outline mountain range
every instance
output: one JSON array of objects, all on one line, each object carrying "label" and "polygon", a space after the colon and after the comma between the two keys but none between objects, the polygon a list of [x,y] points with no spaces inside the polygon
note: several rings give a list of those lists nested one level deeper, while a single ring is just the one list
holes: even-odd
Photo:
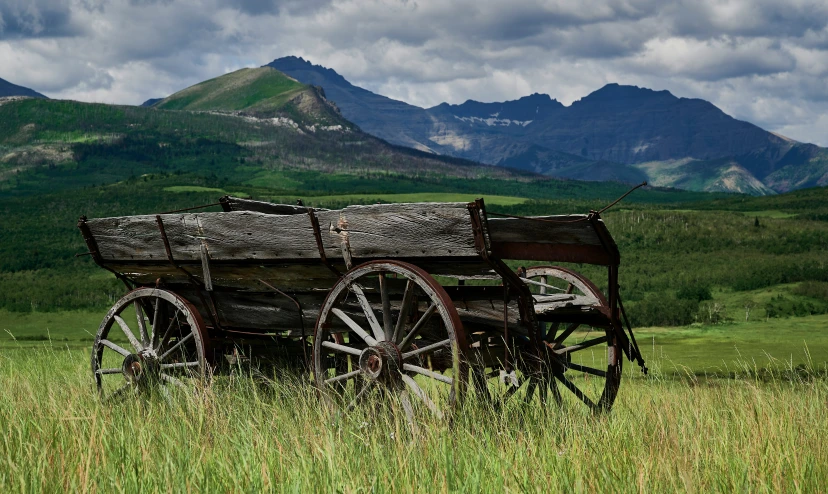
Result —
[{"label": "mountain range", "polygon": [[[235,118],[231,132],[209,132],[206,137],[240,147],[240,154],[251,153],[268,166],[310,166],[329,170],[347,161],[350,167],[386,168],[402,173],[422,171],[460,176],[544,176],[567,179],[635,183],[646,180],[652,185],[708,192],[737,192],[762,195],[828,184],[828,150],[812,144],[800,143],[731,117],[706,100],[675,97],[672,93],[610,83],[568,106],[545,94],[533,94],[511,101],[486,103],[470,100],[458,105],[445,103],[425,109],[375,93],[352,84],[335,71],[296,57],[284,57],[258,69],[243,69],[191,86],[166,98],[150,99],[121,119],[118,107],[48,100],[35,91],[0,80],[0,98],[7,96],[41,98],[41,104],[0,101],[3,114],[22,107],[33,111],[30,122],[18,114],[0,121],[2,140],[10,150],[0,160],[0,177],[5,167],[19,171],[31,165],[57,164],[66,154],[67,137],[98,142],[129,139],[136,133],[136,125],[160,125],[161,118],[195,128],[213,129],[217,122],[205,122],[211,113],[218,119]],[[79,114],[97,116],[80,122],[84,129],[70,127],[70,122]],[[145,111],[176,111],[176,116],[159,117]],[[64,110],[73,116],[60,123],[52,117]],[[179,140],[181,131],[160,126],[158,132],[172,132]],[[265,153],[268,146],[281,149],[273,158]],[[475,162],[495,166],[475,167]],[[191,137],[204,138],[198,131]]]},{"label": "mountain range", "polygon": [[586,180],[649,181],[653,184],[694,190],[770,194],[804,187],[828,185],[828,150],[811,144],[800,143],[731,117],[706,100],[676,97],[669,92],[610,83],[567,107],[546,94],[534,94],[512,101],[485,103],[470,100],[460,105],[442,104],[429,108],[422,108],[377,94],[352,84],[333,70],[293,56],[276,59],[268,65],[302,82],[323,88],[327,98],[335,103],[343,116],[367,132],[390,142],[428,152],[464,158],[484,163],[521,169],[556,177]]},{"label": "mountain range", "polygon": [[[406,180],[478,178],[537,181],[535,174],[397,146],[365,133],[342,116],[320,87],[302,83],[270,67],[238,70],[182,90],[147,107],[100,104],[19,96],[0,98],[0,194],[30,194],[115,183],[140,177],[187,177],[179,180],[213,184],[233,183],[250,194],[260,189],[269,195],[280,190],[296,190],[298,182],[285,176],[305,173],[352,176],[369,184],[371,176],[400,177]],[[310,183],[306,190],[318,191],[319,184]]]},{"label": "mountain range", "polygon": [[45,98],[47,97],[31,89],[11,83],[3,79],[0,79],[0,97],[6,97],[21,96],[39,98]]}]

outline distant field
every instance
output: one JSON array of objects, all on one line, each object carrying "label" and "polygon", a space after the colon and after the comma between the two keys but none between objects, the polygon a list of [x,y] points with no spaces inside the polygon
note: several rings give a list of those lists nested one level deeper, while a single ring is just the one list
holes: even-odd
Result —
[{"label": "distant field", "polygon": [[[527,202],[527,198],[512,196],[502,196],[498,195],[450,193],[442,192],[421,192],[414,193],[379,194],[375,193],[310,196],[304,195],[293,197],[273,197],[268,199],[274,202],[286,204],[294,204],[297,198],[301,198],[309,205],[316,205],[334,203],[356,203],[370,204],[378,202],[391,203],[440,202],[470,202],[483,196],[487,204],[506,206],[518,205]],[[176,193],[199,192],[213,193],[218,196],[227,194],[245,197],[250,194],[244,192],[229,192],[224,189],[198,186],[170,186],[164,188],[163,191]]]},{"label": "distant field", "polygon": [[[640,347],[649,367],[665,374],[686,373],[723,375],[748,365],[760,368],[777,365],[784,366],[811,365],[818,368],[828,367],[828,315],[806,316],[712,325],[694,325],[687,327],[663,328],[638,328],[635,332]],[[31,348],[52,349],[59,348],[90,349],[95,333],[106,311],[74,311],[43,313],[19,313],[0,310],[0,349]],[[629,375],[638,375],[638,368],[633,364],[625,363]]]},{"label": "distant field", "polygon": [[[525,203],[529,199],[520,197],[480,194],[476,195],[472,194],[428,192],[420,193],[384,194],[349,194],[318,196],[307,196],[303,197],[306,203],[313,205],[342,202],[371,204],[376,202],[393,203],[439,202],[471,202],[478,198],[483,197],[488,205],[512,206]],[[280,198],[273,198],[274,201],[290,201],[290,199]]]}]

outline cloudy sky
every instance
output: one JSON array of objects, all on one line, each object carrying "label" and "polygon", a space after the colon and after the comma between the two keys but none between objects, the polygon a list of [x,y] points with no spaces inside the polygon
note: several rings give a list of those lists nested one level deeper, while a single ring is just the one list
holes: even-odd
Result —
[{"label": "cloudy sky", "polygon": [[731,115],[796,139],[828,146],[828,3],[824,0],[690,0],[671,2],[647,0],[0,0],[0,78],[38,90],[50,97],[137,105],[148,98],[164,96],[197,82],[243,67],[259,66],[281,56],[296,55],[334,69],[359,86],[421,106],[472,99],[490,101],[513,99],[534,92],[545,92],[567,105],[610,81],[672,91],[675,95],[708,99]]}]

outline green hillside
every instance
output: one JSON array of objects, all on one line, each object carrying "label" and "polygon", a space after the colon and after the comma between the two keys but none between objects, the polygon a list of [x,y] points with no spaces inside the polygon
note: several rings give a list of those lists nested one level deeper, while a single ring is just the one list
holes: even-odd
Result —
[{"label": "green hillside", "polygon": [[159,109],[172,110],[229,112],[241,112],[245,114],[265,118],[282,116],[300,123],[311,124],[352,126],[338,114],[334,107],[326,102],[318,89],[301,83],[270,67],[242,69],[195,85],[178,92],[152,106]]},{"label": "green hillside", "polygon": [[240,182],[256,179],[266,187],[281,170],[311,170],[363,175],[378,174],[399,174],[407,176],[496,177],[529,180],[532,175],[495,167],[481,166],[464,160],[435,156],[409,149],[396,147],[354,129],[342,127],[327,128],[314,124],[300,124],[295,121],[317,121],[309,109],[292,107],[302,118],[293,119],[294,125],[234,115],[36,99],[24,99],[0,104],[0,195],[38,194],[43,192],[109,184],[146,174],[191,174],[216,180]]}]

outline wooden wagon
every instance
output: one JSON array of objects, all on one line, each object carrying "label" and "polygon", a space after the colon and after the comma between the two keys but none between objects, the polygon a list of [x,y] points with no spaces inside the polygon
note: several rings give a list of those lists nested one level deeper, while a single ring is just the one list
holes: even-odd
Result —
[{"label": "wooden wagon", "polygon": [[[644,366],[628,324],[624,329],[618,290],[619,251],[599,214],[538,217],[497,217],[486,212],[484,202],[372,205],[326,210],[226,197],[219,200],[224,212],[162,214],[79,220],[79,227],[95,262],[121,279],[130,291],[108,311],[96,335],[91,356],[92,374],[103,397],[112,398],[167,384],[179,386],[229,370],[246,360],[255,365],[311,364],[314,380],[323,395],[350,409],[376,391],[399,400],[407,413],[432,413],[439,416],[472,393],[479,399],[500,403],[511,398],[582,402],[594,410],[610,409],[621,382],[622,354]],[[605,292],[579,273],[553,263],[583,263],[607,267]]]}]

